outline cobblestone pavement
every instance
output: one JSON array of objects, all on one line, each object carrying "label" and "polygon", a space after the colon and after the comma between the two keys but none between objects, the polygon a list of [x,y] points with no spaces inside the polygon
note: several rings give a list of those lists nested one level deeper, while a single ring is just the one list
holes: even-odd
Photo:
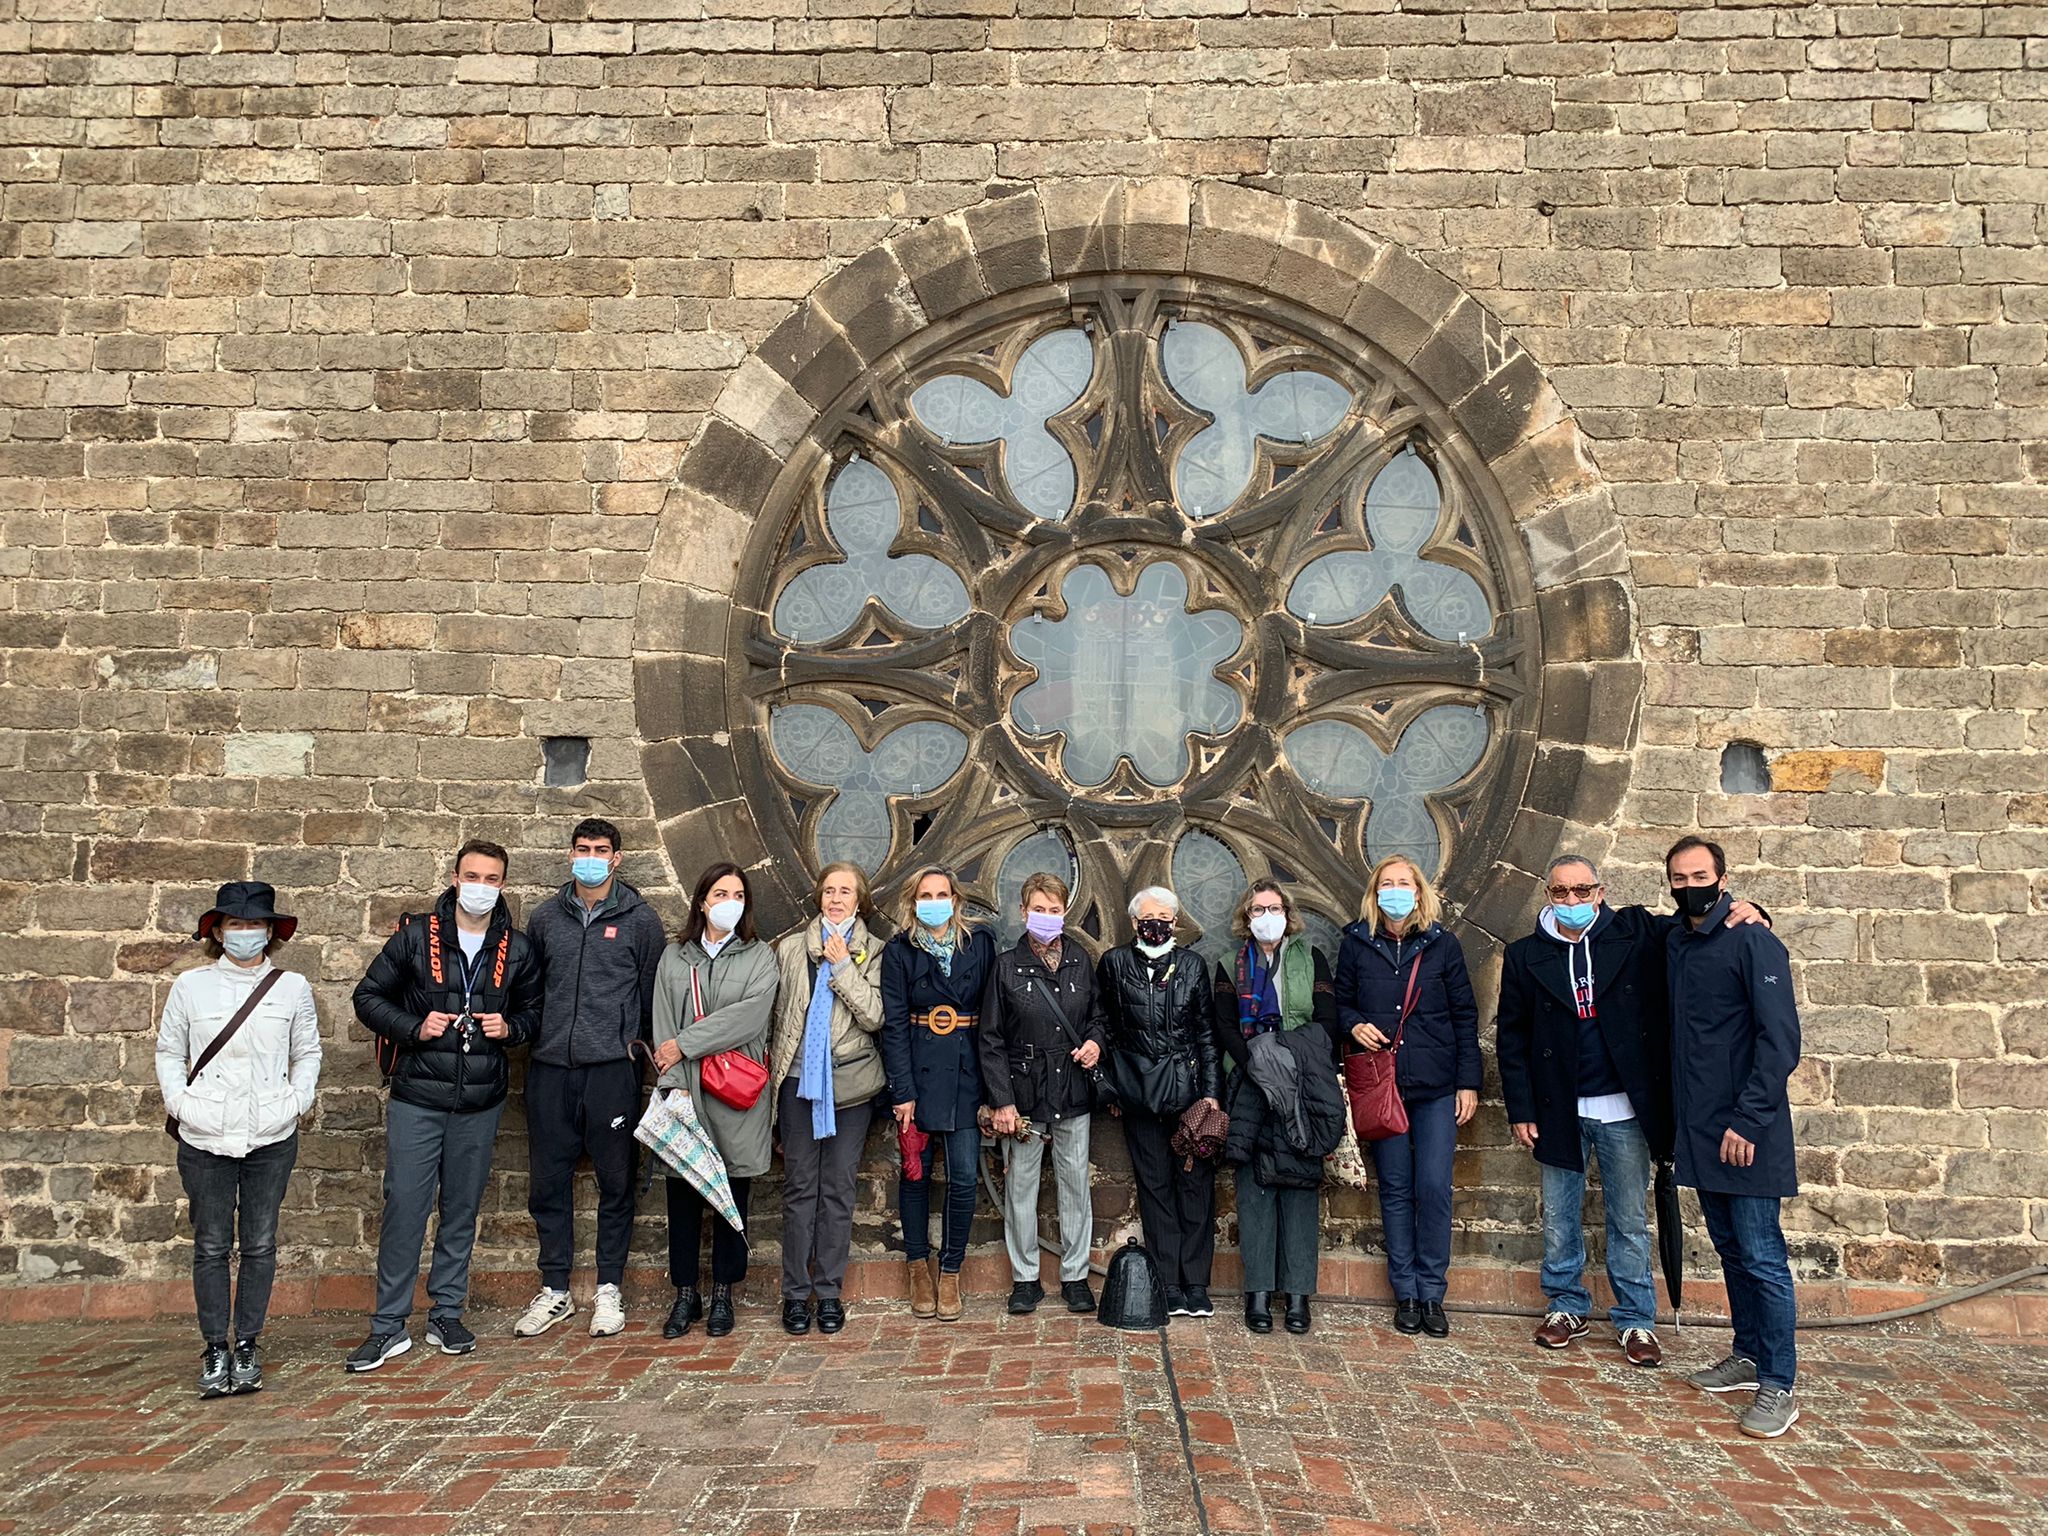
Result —
[{"label": "cobblestone pavement", "polygon": [[[1157,1335],[1117,1333],[1053,1310],[1015,1321],[979,1297],[960,1325],[914,1324],[899,1304],[860,1305],[840,1337],[784,1338],[769,1307],[747,1306],[732,1339],[663,1342],[645,1309],[619,1338],[592,1342],[574,1319],[540,1341],[512,1341],[508,1313],[472,1314],[483,1348],[463,1361],[416,1349],[371,1377],[346,1377],[339,1362],[361,1335],[359,1319],[328,1316],[279,1321],[267,1337],[270,1391],[206,1405],[190,1393],[197,1354],[187,1334],[162,1323],[0,1329],[0,1533],[108,1536],[305,1533],[708,1533],[713,1536],[896,1531],[1181,1533],[1199,1529],[1196,1500]],[[1803,1422],[1773,1445],[1742,1440],[1733,1411],[1684,1386],[1680,1373],[1719,1354],[1724,1333],[1667,1334],[1671,1368],[1632,1371],[1598,1335],[1560,1356],[1536,1351],[1521,1320],[1460,1317],[1447,1344],[1395,1336],[1381,1314],[1323,1307],[1311,1338],[1250,1338],[1228,1314],[1168,1331],[1205,1516],[1215,1532],[1382,1533],[1604,1532],[2035,1533],[2048,1531],[2048,1348],[1923,1332],[1834,1331],[1804,1337]]]}]

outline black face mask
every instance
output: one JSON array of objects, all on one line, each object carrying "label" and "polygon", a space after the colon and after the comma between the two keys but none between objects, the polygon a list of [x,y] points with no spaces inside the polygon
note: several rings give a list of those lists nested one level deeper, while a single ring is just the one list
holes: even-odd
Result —
[{"label": "black face mask", "polygon": [[1710,886],[1689,885],[1672,889],[1673,900],[1681,915],[1690,919],[1702,918],[1708,914],[1721,898],[1723,893],[1719,884]]},{"label": "black face mask", "polygon": [[1139,920],[1136,924],[1136,933],[1141,942],[1155,947],[1167,943],[1173,938],[1174,924],[1171,919],[1157,918]]}]

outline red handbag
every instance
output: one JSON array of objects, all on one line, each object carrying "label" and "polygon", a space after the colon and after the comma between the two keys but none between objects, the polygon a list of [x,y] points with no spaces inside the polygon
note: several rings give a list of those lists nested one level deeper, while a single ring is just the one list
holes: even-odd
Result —
[{"label": "red handbag", "polygon": [[[768,1082],[769,1074],[767,1065],[734,1047],[703,1058],[700,1064],[700,1083],[703,1091],[719,1102],[737,1111],[751,1110],[758,1101]],[[697,970],[692,966],[691,975],[692,1002],[695,1018],[700,1020],[705,1016]]]},{"label": "red handbag", "polygon": [[1409,974],[1394,1041],[1379,1051],[1360,1050],[1347,1055],[1344,1062],[1344,1079],[1354,1133],[1360,1142],[1376,1142],[1408,1133],[1409,1118],[1397,1087],[1396,1060],[1405,1025],[1416,1004],[1421,959],[1419,955]]}]

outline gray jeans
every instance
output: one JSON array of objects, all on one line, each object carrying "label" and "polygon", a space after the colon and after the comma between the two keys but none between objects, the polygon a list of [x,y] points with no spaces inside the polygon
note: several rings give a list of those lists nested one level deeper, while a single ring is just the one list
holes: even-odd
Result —
[{"label": "gray jeans", "polygon": [[1041,1174],[1048,1137],[1051,1144],[1061,1249],[1060,1275],[1063,1283],[1086,1278],[1093,1233],[1089,1157],[1091,1117],[1086,1114],[1034,1126],[1035,1137],[1029,1142],[1003,1138],[1006,1177],[1004,1201],[1005,1239],[1015,1281],[1036,1281],[1041,1271],[1038,1214]]},{"label": "gray jeans", "polygon": [[[194,1237],[193,1280],[198,1321],[205,1341],[214,1345],[258,1338],[264,1325],[276,1270],[276,1248],[280,1208],[299,1147],[296,1129],[287,1139],[256,1148],[240,1158],[218,1155],[178,1142],[177,1165],[187,1194]],[[230,1312],[229,1255],[239,1243],[239,1264]]]},{"label": "gray jeans", "polygon": [[432,1317],[459,1319],[464,1310],[481,1201],[488,1178],[503,1102],[489,1110],[466,1114],[420,1108],[393,1098],[388,1103],[384,1202],[377,1263],[377,1302],[370,1329],[378,1335],[402,1330],[411,1313],[425,1230],[438,1200],[439,1217],[428,1283]]},{"label": "gray jeans", "polygon": [[871,1100],[836,1107],[836,1134],[822,1142],[812,1136],[811,1104],[797,1097],[797,1078],[793,1072],[782,1084],[777,1104],[784,1159],[782,1255],[783,1259],[782,1293],[785,1300],[840,1298],[850,1251],[857,1174],[873,1108]]},{"label": "gray jeans", "polygon": [[1247,1165],[1235,1169],[1235,1187],[1244,1290],[1264,1292],[1280,1291],[1292,1296],[1313,1296],[1318,1281],[1320,1189],[1269,1187],[1260,1183]]}]

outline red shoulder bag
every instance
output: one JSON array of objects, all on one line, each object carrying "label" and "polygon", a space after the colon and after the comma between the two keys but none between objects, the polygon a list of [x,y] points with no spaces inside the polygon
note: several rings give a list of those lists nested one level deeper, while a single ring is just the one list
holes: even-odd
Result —
[{"label": "red shoulder bag", "polygon": [[[734,1110],[745,1111],[754,1107],[767,1085],[769,1074],[766,1065],[734,1047],[703,1058],[700,1064],[700,1081],[703,1091]],[[698,973],[694,965],[691,969],[692,1004],[695,1019],[700,1020],[705,1016]]]},{"label": "red shoulder bag", "polygon": [[1375,1142],[1408,1133],[1410,1121],[1397,1087],[1396,1060],[1406,1021],[1416,1006],[1421,959],[1419,955],[1410,970],[1394,1041],[1379,1051],[1359,1050],[1345,1056],[1344,1079],[1354,1132],[1359,1142]]}]

